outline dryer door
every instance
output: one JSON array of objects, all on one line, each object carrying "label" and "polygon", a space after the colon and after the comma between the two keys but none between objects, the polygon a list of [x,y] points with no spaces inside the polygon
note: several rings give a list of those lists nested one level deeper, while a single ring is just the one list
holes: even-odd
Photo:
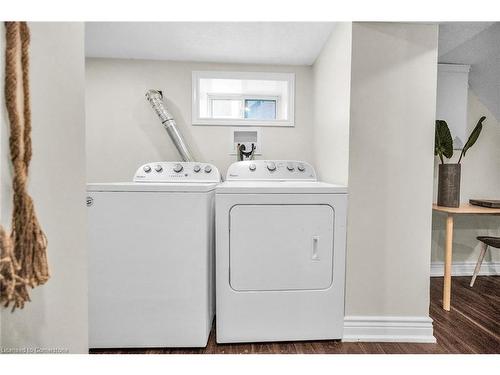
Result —
[{"label": "dryer door", "polygon": [[322,204],[314,205],[235,205],[230,212],[230,286],[237,291],[307,290],[327,289],[332,285],[333,255],[334,210],[331,206]]}]

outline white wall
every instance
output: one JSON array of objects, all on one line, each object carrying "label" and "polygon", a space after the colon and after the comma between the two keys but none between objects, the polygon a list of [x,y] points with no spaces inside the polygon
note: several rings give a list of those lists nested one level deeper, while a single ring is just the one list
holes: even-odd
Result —
[{"label": "white wall", "polygon": [[[484,115],[487,119],[483,123],[483,130],[475,145],[470,149],[462,160],[461,175],[461,202],[466,203],[471,198],[500,199],[500,123],[488,109],[480,101],[473,91],[469,90],[468,98],[467,137],[476,125],[480,117]],[[479,254],[480,246],[476,237],[482,235],[500,235],[500,221],[498,216],[469,215],[465,216],[456,216],[454,223],[453,258],[453,263],[470,263],[468,269],[471,273]],[[443,250],[445,233],[445,220],[443,214],[433,213],[432,247],[432,262],[444,262]],[[491,250],[485,257],[484,262],[500,262],[500,251]],[[434,175],[434,202],[437,198],[437,174],[439,159],[436,157]],[[455,150],[453,158],[446,162],[457,162],[461,151]]]},{"label": "white wall", "polygon": [[336,23],[331,35],[313,66],[314,100],[314,160],[319,178],[324,181],[334,183],[347,184],[348,174],[349,138],[350,95],[351,73],[351,57],[352,23],[348,22]]},{"label": "white wall", "polygon": [[180,160],[177,152],[166,132],[144,97],[146,90],[151,88],[162,89],[167,100],[167,106],[173,115],[180,131],[183,135],[197,160],[214,163],[224,175],[228,166],[237,159],[235,155],[229,155],[231,127],[215,126],[191,126],[191,71],[196,70],[218,70],[288,72],[295,73],[296,96],[295,101],[295,128],[278,127],[262,128],[262,154],[259,159],[298,159],[313,162],[312,141],[313,102],[312,97],[312,69],[308,66],[275,66],[201,63],[160,61],[107,59],[86,59],[87,178],[91,182],[130,181],[137,167],[146,162],[165,160]]},{"label": "white wall", "polygon": [[[31,165],[29,190],[34,200],[39,219],[48,239],[48,255],[51,278],[46,284],[31,291],[32,302],[28,303],[23,310],[16,310],[13,314],[8,310],[2,310],[1,323],[2,328],[0,346],[6,348],[57,348],[75,353],[86,353],[88,348],[87,296],[86,223],[85,190],[85,148],[84,97],[84,26],[80,23],[30,23],[32,37],[31,50],[31,85],[33,157]],[[10,229],[11,201],[11,184],[8,145],[8,135],[4,105],[1,109],[1,148],[0,152],[1,182],[1,223]],[[3,64],[4,43],[1,50]]]},{"label": "white wall", "polygon": [[438,25],[375,23],[353,23],[352,38],[352,68],[350,124],[348,232],[346,290],[346,316],[429,317],[429,269],[431,250],[431,237],[434,125],[436,102],[437,52]]}]

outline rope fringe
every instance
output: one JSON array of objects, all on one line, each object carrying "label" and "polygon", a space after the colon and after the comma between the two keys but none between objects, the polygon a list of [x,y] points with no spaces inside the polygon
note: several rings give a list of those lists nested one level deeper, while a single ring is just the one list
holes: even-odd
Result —
[{"label": "rope fringe", "polygon": [[[50,278],[47,259],[47,239],[41,228],[36,215],[33,201],[27,190],[28,172],[32,155],[31,132],[31,117],[29,79],[29,51],[30,35],[28,26],[26,22],[5,22],[6,38],[5,65],[5,99],[10,125],[10,134],[9,143],[13,173],[13,202],[12,229],[10,237],[0,225],[0,304],[7,308],[12,303],[12,310],[24,307],[25,303],[30,301],[29,289],[45,283]],[[18,98],[22,93],[23,103],[22,121],[18,108]],[[22,92],[18,93],[18,78],[22,78]],[[21,77],[19,77],[19,63],[21,63]]]}]

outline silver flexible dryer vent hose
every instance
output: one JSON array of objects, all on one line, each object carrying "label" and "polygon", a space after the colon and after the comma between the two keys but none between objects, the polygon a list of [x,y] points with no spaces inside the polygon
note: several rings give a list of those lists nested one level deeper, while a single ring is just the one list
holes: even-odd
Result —
[{"label": "silver flexible dryer vent hose", "polygon": [[184,161],[194,161],[194,160],[180,133],[178,132],[175,121],[172,115],[168,112],[163,103],[163,96],[161,92],[157,90],[149,89],[145,95],[147,99],[160,119],[163,125],[170,137],[178,151]]}]

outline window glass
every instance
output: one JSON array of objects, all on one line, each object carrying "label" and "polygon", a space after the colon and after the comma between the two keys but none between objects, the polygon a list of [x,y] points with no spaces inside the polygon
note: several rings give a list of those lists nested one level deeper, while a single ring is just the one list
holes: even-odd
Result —
[{"label": "window glass", "polygon": [[251,119],[268,120],[272,120],[276,119],[276,100],[249,99],[245,99],[245,118]]},{"label": "window glass", "polygon": [[211,112],[212,118],[231,118],[236,119],[241,118],[242,106],[242,101],[238,99],[211,99]]}]

